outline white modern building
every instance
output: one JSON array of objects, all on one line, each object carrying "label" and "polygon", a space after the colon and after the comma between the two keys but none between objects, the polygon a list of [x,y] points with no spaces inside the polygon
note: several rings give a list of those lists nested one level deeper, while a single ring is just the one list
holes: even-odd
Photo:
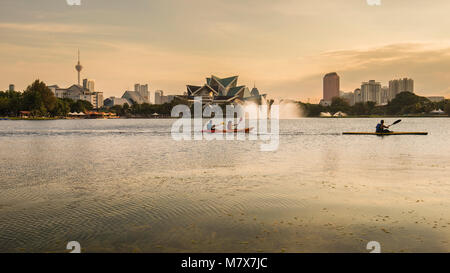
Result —
[{"label": "white modern building", "polygon": [[107,107],[112,107],[118,105],[123,106],[126,102],[126,104],[130,105],[130,103],[127,99],[123,98],[114,97],[110,97],[104,100],[104,106]]},{"label": "white modern building", "polygon": [[377,103],[377,104],[381,104],[381,86],[380,82],[376,82],[375,80],[371,80],[368,82],[363,82],[361,86],[361,92],[362,102],[367,102],[371,101]]},{"label": "white modern building", "polygon": [[74,101],[82,100],[90,102],[96,110],[103,107],[103,92],[93,92],[81,86],[75,84],[67,88],[61,88],[57,85],[48,86],[49,88],[54,94],[57,98],[64,99],[70,99]]},{"label": "white modern building", "polygon": [[389,87],[385,86],[384,85],[381,89],[380,93],[380,97],[379,100],[380,98],[379,104],[383,104],[381,105],[387,104],[390,100],[389,91]]},{"label": "white modern building", "polygon": [[155,101],[154,99],[155,104],[163,104],[162,100],[163,102],[162,97],[164,96],[163,93],[165,93],[161,90],[156,90],[155,93]]},{"label": "white modern building", "polygon": [[134,91],[138,93],[143,99],[145,103],[151,103],[150,93],[149,91],[148,84],[142,85],[138,83],[134,85]]},{"label": "white modern building", "polygon": [[401,79],[397,79],[389,81],[389,101],[395,98],[399,93],[404,92],[409,92],[414,93],[414,83],[413,79],[405,78]]},{"label": "white modern building", "polygon": [[341,91],[340,93],[340,97],[348,102],[351,106],[355,104],[355,93],[353,92],[345,92]]},{"label": "white modern building", "polygon": [[362,89],[358,88],[354,90],[354,100],[355,104],[357,103],[361,103],[362,101],[362,97],[361,90]]},{"label": "white modern building", "polygon": [[83,79],[83,88],[88,90],[92,92],[95,92],[95,81],[90,79]]}]

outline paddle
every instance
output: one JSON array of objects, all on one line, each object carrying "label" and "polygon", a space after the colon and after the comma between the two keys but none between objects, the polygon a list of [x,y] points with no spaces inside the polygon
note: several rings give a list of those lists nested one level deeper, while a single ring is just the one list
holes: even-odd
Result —
[{"label": "paddle", "polygon": [[238,123],[234,124],[234,128],[237,129],[237,126],[242,122],[243,118],[244,117],[241,117]]},{"label": "paddle", "polygon": [[392,124],[389,126],[395,125],[401,122],[403,120],[398,120],[396,121]]}]

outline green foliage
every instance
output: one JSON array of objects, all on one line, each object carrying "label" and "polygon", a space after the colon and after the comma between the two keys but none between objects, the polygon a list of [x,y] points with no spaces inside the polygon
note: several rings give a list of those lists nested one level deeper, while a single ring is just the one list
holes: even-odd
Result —
[{"label": "green foliage", "polygon": [[157,105],[145,103],[141,104],[134,104],[130,107],[126,102],[123,106],[117,105],[112,107],[107,110],[115,113],[120,116],[148,117],[152,117],[154,113],[165,116],[169,116],[173,107],[178,104],[182,104],[185,102],[175,99],[170,103],[166,103],[161,105]]},{"label": "green foliage", "polygon": [[332,114],[336,113],[340,111],[346,113],[350,112],[351,108],[349,102],[344,99],[340,97],[334,97],[332,100],[331,106],[329,107]]},{"label": "green foliage", "polygon": [[70,111],[73,112],[85,112],[93,110],[93,106],[90,102],[82,100],[78,100],[75,102],[72,101],[69,105],[70,105]]},{"label": "green foliage", "polygon": [[70,99],[62,99],[56,98],[51,90],[42,82],[36,79],[22,94],[21,92],[11,91],[0,92],[0,116],[18,116],[19,111],[30,111],[32,116],[37,117],[45,117],[66,116],[70,112],[84,112],[92,110],[94,106],[89,102],[80,100],[75,102]]},{"label": "green foliage", "polygon": [[427,113],[433,110],[434,104],[426,98],[418,96],[413,93],[409,92],[402,92],[395,97],[387,106],[388,112],[390,114],[408,114]]},{"label": "green foliage", "polygon": [[67,116],[67,115],[70,111],[70,101],[61,99],[57,99],[56,105],[53,111],[51,112],[52,116]]},{"label": "green foliage", "polygon": [[328,107],[325,107],[319,104],[302,103],[300,102],[299,104],[304,111],[307,117],[315,117],[320,116],[320,113],[323,112],[329,112],[329,111]]},{"label": "green foliage", "polygon": [[56,105],[56,98],[53,93],[45,84],[46,83],[36,80],[27,88],[23,94],[23,98],[22,105],[25,110],[31,111],[33,116],[46,116],[53,111]]},{"label": "green foliage", "polygon": [[450,116],[450,100],[446,100],[443,108],[444,108],[445,113]]},{"label": "green foliage", "polygon": [[329,112],[332,114],[341,111],[350,115],[362,116],[377,115],[398,115],[421,114],[429,113],[435,109],[443,109],[446,113],[450,115],[450,99],[442,102],[434,103],[424,97],[421,97],[409,92],[402,92],[395,97],[388,105],[380,106],[376,106],[375,102],[356,103],[355,105],[351,106],[343,98],[333,98],[331,106],[325,106],[300,103],[300,104],[310,118],[320,116],[320,112]]},{"label": "green foliage", "polygon": [[4,92],[0,92],[0,115],[13,116],[17,116],[18,113],[21,109],[22,99],[22,95],[20,92],[12,91],[6,91]]}]

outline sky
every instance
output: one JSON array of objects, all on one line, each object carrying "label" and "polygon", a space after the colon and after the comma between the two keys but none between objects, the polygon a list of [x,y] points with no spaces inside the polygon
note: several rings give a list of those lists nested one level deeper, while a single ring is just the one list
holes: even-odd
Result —
[{"label": "sky", "polygon": [[69,6],[65,0],[0,0],[0,89],[7,89],[11,82],[20,91],[37,78],[50,85],[57,84],[62,88],[78,82],[75,67],[77,60],[77,49],[81,50],[82,78],[95,79],[97,90],[104,92],[104,97],[121,96],[125,90],[132,90],[135,83],[148,83],[151,91],[164,90],[166,94],[182,94],[187,84],[200,85],[212,74],[221,77],[239,75],[239,84],[250,86],[256,85],[262,93],[267,93],[270,98],[287,98],[315,102],[322,98],[322,79],[324,74],[335,71],[341,76],[341,90],[348,92],[360,87],[362,81],[376,80],[387,86],[390,79],[409,77],[415,79],[415,92],[424,96],[438,95],[450,97],[450,0],[381,0],[381,5],[370,6],[366,0],[108,0],[81,0],[81,6]]}]

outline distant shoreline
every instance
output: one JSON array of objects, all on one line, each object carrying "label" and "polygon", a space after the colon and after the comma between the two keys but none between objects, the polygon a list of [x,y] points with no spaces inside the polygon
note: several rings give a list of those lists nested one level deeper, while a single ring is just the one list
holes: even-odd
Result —
[{"label": "distant shoreline", "polygon": [[[348,119],[371,118],[450,118],[446,115],[404,115],[406,116],[398,115],[389,115],[385,116],[377,115],[362,115],[360,116],[356,116],[334,117],[319,117],[321,116],[313,117],[300,117],[298,118],[309,119],[317,118],[326,119]],[[31,118],[9,117],[0,117],[0,121],[3,120],[17,120],[40,121],[44,121],[49,120],[47,121],[58,120],[108,120],[106,119],[90,119],[58,118],[54,118],[41,117]],[[120,120],[133,119],[131,120],[140,119],[159,120],[164,119],[164,120],[171,119],[178,119],[178,117],[161,117],[157,118],[147,117],[124,117],[120,118],[115,118],[111,120]],[[280,120],[284,120],[281,117]],[[285,119],[291,119],[290,117]]]}]

